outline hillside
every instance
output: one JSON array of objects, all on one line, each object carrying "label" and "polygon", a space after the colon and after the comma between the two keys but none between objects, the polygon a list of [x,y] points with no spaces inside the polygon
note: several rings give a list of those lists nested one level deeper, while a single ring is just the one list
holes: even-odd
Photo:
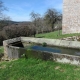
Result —
[{"label": "hillside", "polygon": [[1,31],[4,27],[9,26],[14,26],[12,25],[17,26],[15,25],[20,26],[28,26],[32,23],[29,21],[18,22],[14,21],[3,20],[1,21],[0,22],[0,29]]},{"label": "hillside", "polygon": [[80,36],[80,33],[68,34],[62,34],[62,30],[58,31],[56,31],[47,33],[37,34],[36,33],[36,37],[43,38],[48,38],[57,39],[69,37],[76,36]]}]

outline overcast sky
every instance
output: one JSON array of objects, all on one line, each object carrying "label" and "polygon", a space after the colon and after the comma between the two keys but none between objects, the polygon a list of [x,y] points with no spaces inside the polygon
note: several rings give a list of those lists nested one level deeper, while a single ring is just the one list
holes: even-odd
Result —
[{"label": "overcast sky", "polygon": [[54,8],[61,12],[62,12],[62,8],[63,0],[1,0],[3,1],[5,6],[9,9],[9,11],[5,11],[5,14],[9,16],[10,16],[13,21],[29,21],[30,19],[30,13],[33,11],[37,13],[40,13],[42,15],[45,13],[48,8]]}]

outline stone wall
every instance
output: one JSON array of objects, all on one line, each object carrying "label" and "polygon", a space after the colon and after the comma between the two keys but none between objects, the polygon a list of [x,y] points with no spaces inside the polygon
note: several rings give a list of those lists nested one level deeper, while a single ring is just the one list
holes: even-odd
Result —
[{"label": "stone wall", "polygon": [[[19,56],[18,54],[20,50],[21,49],[13,46],[11,47],[10,44],[15,42],[21,41],[21,38],[19,37],[18,38],[8,39],[8,40],[3,41],[3,46],[4,46],[4,58],[5,60],[13,59],[15,57],[15,58],[18,58]],[[13,55],[15,55],[13,56]],[[16,56],[16,57],[15,56]]]},{"label": "stone wall", "polygon": [[80,33],[80,0],[63,0],[63,17],[62,28],[62,32],[63,34],[72,33]]},{"label": "stone wall", "polygon": [[67,63],[76,65],[80,65],[80,57],[78,56],[69,55],[65,54],[56,53],[50,52],[42,51],[30,50],[32,51],[27,51],[26,53],[26,57],[29,58],[33,58],[45,60],[47,61],[47,60],[59,62],[63,63]]}]

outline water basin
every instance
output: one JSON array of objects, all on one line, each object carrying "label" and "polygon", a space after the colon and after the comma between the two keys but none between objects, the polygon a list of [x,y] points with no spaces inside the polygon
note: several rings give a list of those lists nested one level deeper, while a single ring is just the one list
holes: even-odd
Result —
[{"label": "water basin", "polygon": [[80,56],[80,50],[78,49],[67,48],[59,47],[54,47],[56,46],[52,47],[46,47],[35,45],[31,46],[29,46],[26,48],[30,49],[28,48],[39,51],[44,51],[56,53],[65,54],[73,55]]}]

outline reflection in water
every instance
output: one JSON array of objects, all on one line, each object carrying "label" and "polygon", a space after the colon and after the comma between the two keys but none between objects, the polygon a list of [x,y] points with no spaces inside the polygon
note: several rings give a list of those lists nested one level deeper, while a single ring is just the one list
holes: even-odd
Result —
[{"label": "reflection in water", "polygon": [[42,51],[46,51],[50,52],[61,53],[61,50],[59,49],[52,48],[48,47],[36,46],[32,46],[31,49]]},{"label": "reflection in water", "polygon": [[75,56],[76,55],[80,56],[80,52],[75,52]]},{"label": "reflection in water", "polygon": [[[46,51],[51,52],[64,54],[75,55],[80,56],[80,50],[78,49],[65,48],[59,47],[44,47],[36,45],[29,47],[34,50],[42,51]],[[27,46],[27,48],[28,48],[28,47]]]}]

